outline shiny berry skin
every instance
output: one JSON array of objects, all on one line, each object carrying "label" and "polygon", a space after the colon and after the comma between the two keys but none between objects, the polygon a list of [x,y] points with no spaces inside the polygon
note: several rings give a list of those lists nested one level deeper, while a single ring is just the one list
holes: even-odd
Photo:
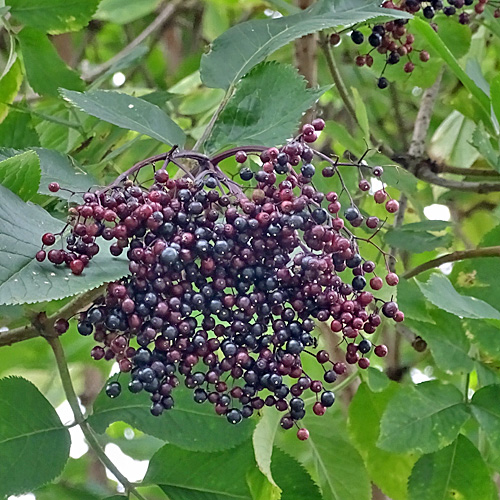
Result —
[{"label": "shiny berry skin", "polygon": [[43,250],[41,250],[37,252],[35,257],[38,262],[42,262],[44,261],[46,257],[46,252]]},{"label": "shiny berry skin", "polygon": [[376,356],[380,357],[384,357],[386,356],[388,352],[388,348],[384,345],[379,345],[375,347],[374,352]]},{"label": "shiny berry skin", "polygon": [[47,246],[50,246],[54,244],[55,242],[55,235],[51,233],[45,233],[42,237],[42,243]]},{"label": "shiny berry skin", "polygon": [[235,425],[241,422],[243,418],[241,413],[242,412],[237,409],[232,409],[227,412],[226,417],[229,423]]},{"label": "shiny berry skin", "polygon": [[116,382],[111,382],[111,383],[107,385],[105,391],[107,396],[113,399],[119,396],[121,392],[121,387],[120,383]]},{"label": "shiny berry skin", "polygon": [[396,303],[392,301],[384,303],[384,304],[382,308],[382,312],[385,316],[389,318],[393,318],[398,310],[398,307]]},{"label": "shiny berry skin", "polygon": [[309,437],[309,431],[305,428],[301,428],[297,431],[297,435],[298,439],[303,441],[308,439]]},{"label": "shiny berry skin", "polygon": [[358,366],[362,369],[366,369],[370,366],[370,362],[368,358],[360,358],[358,361]]},{"label": "shiny berry skin", "polygon": [[387,274],[385,279],[387,284],[390,286],[394,286],[398,284],[399,280],[398,274],[391,272]]},{"label": "shiny berry skin", "polygon": [[368,228],[373,229],[377,228],[378,225],[380,221],[379,221],[378,217],[372,216],[367,218],[365,223]]},{"label": "shiny berry skin", "polygon": [[360,31],[354,30],[353,30],[351,34],[351,39],[355,44],[359,45],[363,43],[364,39],[364,35]]},{"label": "shiny berry skin", "polygon": [[334,33],[330,35],[329,43],[334,46],[338,45],[340,42],[341,38],[339,34],[335,33]]},{"label": "shiny berry skin", "polygon": [[312,125],[316,131],[320,131],[324,129],[325,128],[325,124],[324,120],[320,118],[317,118],[312,121]]},{"label": "shiny berry skin", "polygon": [[83,271],[85,266],[81,259],[76,259],[70,262],[70,268],[73,274],[76,275],[80,275]]},{"label": "shiny berry skin", "polygon": [[412,73],[415,68],[415,65],[410,61],[409,61],[405,64],[404,69],[404,71],[407,73]]},{"label": "shiny berry skin", "polygon": [[374,199],[377,204],[381,204],[384,203],[388,196],[385,190],[379,190],[374,193]]},{"label": "shiny berry skin", "polygon": [[235,158],[236,162],[240,163],[244,163],[247,159],[247,154],[243,151],[239,151],[235,154]]},{"label": "shiny berry skin", "polygon": [[55,193],[59,191],[60,189],[60,185],[56,182],[51,182],[48,186],[49,191],[53,193]]},{"label": "shiny berry skin", "polygon": [[388,200],[385,205],[386,210],[390,213],[396,213],[399,209],[399,204],[397,200],[391,199],[392,200]]},{"label": "shiny berry skin", "polygon": [[313,411],[315,415],[320,416],[324,415],[326,411],[326,407],[321,404],[320,402],[316,402],[313,406]]},{"label": "shiny berry skin", "polygon": [[398,310],[394,316],[394,321],[399,323],[404,321],[404,314],[403,312]]},{"label": "shiny berry skin", "polygon": [[55,329],[57,333],[61,334],[65,333],[68,329],[69,328],[69,324],[67,320],[63,318],[60,318],[55,321],[54,325],[54,329]]},{"label": "shiny berry skin", "polygon": [[378,277],[372,277],[370,281],[370,287],[374,290],[380,290],[383,286],[383,282],[382,278]]},{"label": "shiny berry skin", "polygon": [[358,187],[359,187],[361,191],[369,191],[370,187],[370,183],[365,179],[363,179],[359,181]]},{"label": "shiny berry skin", "polygon": [[364,339],[359,343],[358,348],[358,350],[363,354],[367,354],[371,349],[372,345],[370,341],[365,339]]},{"label": "shiny berry skin", "polygon": [[419,57],[419,59],[423,62],[427,62],[430,58],[430,56],[428,52],[426,51],[421,51]]},{"label": "shiny berry skin", "polygon": [[380,77],[378,80],[377,85],[379,89],[383,89],[387,88],[389,84],[388,80],[384,77]]}]

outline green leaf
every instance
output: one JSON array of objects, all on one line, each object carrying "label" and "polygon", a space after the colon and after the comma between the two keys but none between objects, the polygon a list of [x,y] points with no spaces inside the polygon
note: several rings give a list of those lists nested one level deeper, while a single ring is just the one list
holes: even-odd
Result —
[{"label": "green leaf", "polygon": [[433,232],[438,231],[442,231],[450,227],[450,222],[439,220],[424,220],[424,221],[406,224],[401,227],[401,230],[405,231],[414,232],[425,232],[429,231]]},{"label": "green leaf", "polygon": [[431,453],[448,445],[455,439],[464,423],[468,420],[469,415],[463,400],[463,396],[455,386],[442,384],[438,381],[423,382],[415,387],[406,387],[399,392],[389,402],[381,420],[381,431],[377,443],[381,449],[398,453],[416,452],[421,453]]},{"label": "green leaf", "polygon": [[354,101],[354,106],[356,117],[363,134],[365,140],[368,142],[370,141],[370,137],[369,124],[366,107],[363,101],[357,88],[355,87],[351,87],[352,92]]},{"label": "green leaf", "polygon": [[[234,94],[225,107],[218,119],[206,147],[207,151],[214,152],[226,146],[248,143],[259,145],[281,144],[296,131],[303,113],[310,108],[326,89],[306,89],[306,81],[293,67],[275,62],[268,62],[255,67],[238,85]],[[277,94],[280,98],[276,99]]]},{"label": "green leaf", "polygon": [[[310,473],[320,487],[324,500],[371,500],[371,488],[369,478],[362,458],[349,439],[343,420],[334,414],[335,409],[331,408],[322,418],[309,414],[299,424],[308,429],[310,433],[309,439],[298,446],[296,434],[292,429],[286,436],[280,436],[280,447],[289,453],[296,455],[300,453],[297,457]],[[282,443],[284,439],[288,445],[284,448]],[[278,482],[278,475],[274,477]],[[274,468],[272,470],[274,476]]]},{"label": "green leaf", "polygon": [[281,491],[278,487],[271,484],[266,477],[258,468],[253,468],[247,471],[246,477],[247,483],[253,500],[280,500],[281,496]]},{"label": "green leaf", "polygon": [[396,17],[412,17],[404,13],[379,7],[378,2],[371,0],[343,0],[334,3],[329,0],[321,0],[305,11],[294,15],[275,19],[252,20],[234,26],[225,32],[212,43],[210,52],[202,56],[201,67],[201,77],[204,84],[209,87],[227,89],[233,87],[245,74],[279,48],[300,37],[321,30],[359,22],[379,16]]},{"label": "green leaf", "polygon": [[[500,164],[498,148],[496,150],[493,146],[489,137],[482,124],[480,124],[475,130],[473,134],[471,143],[479,152],[484,158],[496,171],[500,172]],[[474,169],[471,169],[471,175],[474,175]]]},{"label": "green leaf", "polygon": [[208,452],[222,450],[237,446],[249,438],[253,431],[254,425],[253,421],[247,420],[235,427],[229,425],[226,419],[216,414],[210,404],[198,404],[193,401],[192,392],[180,386],[172,393],[176,406],[170,411],[164,413],[161,418],[153,417],[150,412],[151,403],[150,399],[146,393],[133,394],[124,388],[119,398],[111,399],[102,390],[95,402],[93,414],[89,419],[90,424],[98,433],[104,433],[109,425],[116,421],[123,421],[143,432],[161,439],[187,450]]},{"label": "green leaf", "polygon": [[0,497],[11,494],[18,494],[28,492],[52,480],[60,474],[64,467],[69,456],[70,442],[69,432],[61,423],[54,409],[45,398],[32,383],[24,379],[18,377],[1,379],[0,384],[0,464]]},{"label": "green leaf", "polygon": [[447,313],[442,310],[435,310],[430,313],[436,324],[434,324],[411,320],[408,323],[408,327],[423,338],[427,342],[437,366],[442,370],[449,373],[470,373],[474,368],[473,360],[469,356],[470,342],[463,327],[462,322],[455,316]]},{"label": "green leaf", "polygon": [[40,183],[40,170],[39,159],[34,151],[28,151],[6,159],[0,152],[0,184],[1,184],[19,196],[22,200],[27,201],[33,198],[37,193],[38,187]]},{"label": "green leaf", "polygon": [[3,147],[22,149],[28,147],[41,145],[40,144],[38,136],[31,123],[31,116],[28,114],[12,110],[10,112],[0,125],[0,146]]},{"label": "green leaf", "polygon": [[[25,189],[30,189],[34,194],[38,193],[75,201],[76,197],[69,191],[80,192],[85,192],[91,187],[98,185],[98,180],[78,166],[75,160],[69,156],[56,151],[42,148],[33,148],[28,151],[23,151],[10,148],[0,148],[0,177],[3,162],[7,163],[10,160],[15,161],[14,166],[23,160],[26,155],[29,155],[30,161],[27,165],[37,167],[38,175],[38,181],[33,177],[31,183],[21,186]],[[58,182],[63,189],[55,193],[48,191],[48,184],[52,182]],[[29,200],[33,196],[27,197],[23,196],[12,186],[0,181],[4,185],[17,194],[24,200]],[[22,168],[19,165],[17,169]]]},{"label": "green leaf", "polygon": [[17,95],[21,85],[23,78],[20,61],[17,58],[5,75],[0,80],[0,122],[3,121],[9,112],[9,108],[8,104],[12,103]]},{"label": "green leaf", "polygon": [[468,334],[474,344],[489,357],[500,360],[500,322],[492,320],[487,321],[471,321],[468,327]]},{"label": "green leaf", "polygon": [[413,28],[419,36],[423,37],[441,57],[448,65],[455,75],[472,95],[476,98],[482,109],[486,123],[490,122],[489,116],[490,114],[490,100],[486,94],[480,89],[461,67],[450,50],[430,25],[429,23],[419,18],[414,18],[412,22]]},{"label": "green leaf", "polygon": [[265,475],[269,482],[275,486],[277,485],[272,475],[271,468],[271,460],[273,453],[274,442],[276,433],[279,426],[279,421],[281,417],[278,412],[276,412],[274,408],[267,408],[263,410],[263,414],[256,426],[252,438],[254,451],[257,464],[261,472]]},{"label": "green leaf", "polygon": [[63,89],[61,93],[65,99],[86,113],[125,129],[132,130],[148,136],[170,145],[184,145],[185,135],[178,125],[174,122],[157,106],[142,99],[115,91],[95,90],[82,93],[70,91]]},{"label": "green leaf", "polygon": [[500,75],[498,75],[492,80],[490,88],[492,104],[493,110],[498,121],[500,121]]},{"label": "green leaf", "polygon": [[118,24],[127,24],[143,17],[155,11],[161,0],[142,0],[138,2],[135,0],[101,0],[94,18],[102,21],[106,21]]},{"label": "green leaf", "polygon": [[[53,500],[58,498],[76,500],[100,500],[101,496],[84,489],[82,489],[66,484],[58,483],[60,484],[51,484],[39,489],[34,492],[36,496],[36,500]],[[119,499],[123,500],[125,497],[120,496],[116,497],[111,497],[112,500]]]},{"label": "green leaf", "polygon": [[460,295],[454,288],[450,281],[443,274],[433,273],[427,283],[416,282],[426,298],[434,305],[450,313],[460,317],[479,319],[487,318],[500,319],[500,312],[488,304],[474,297]]},{"label": "green leaf", "polygon": [[491,479],[488,469],[476,447],[464,435],[459,435],[457,440],[445,448],[429,455],[425,455],[416,463],[408,484],[409,500],[427,500],[431,499],[450,500],[472,500],[496,498],[494,485]]},{"label": "green leaf", "polygon": [[[56,97],[58,96],[58,88],[63,87],[68,89],[79,90],[84,89],[84,84],[80,77],[63,62],[58,55],[55,48],[48,39],[46,35],[40,31],[29,27],[24,27],[18,35],[18,37],[28,80],[34,91],[40,94],[45,94]],[[50,67],[50,71],[46,70]]]},{"label": "green leaf", "polygon": [[431,158],[452,165],[459,165],[465,168],[469,168],[479,156],[478,152],[470,143],[471,138],[476,126],[474,122],[457,111],[453,110],[440,125],[435,132],[431,140],[430,149]]},{"label": "green leaf", "polygon": [[[194,498],[202,500],[250,500],[251,496],[246,481],[246,474],[250,468],[255,466],[250,442],[248,441],[233,450],[229,450],[211,453],[201,452],[193,453],[170,444],[163,446],[151,459],[148,470],[143,483],[160,485],[171,500],[190,500]],[[228,473],[228,464],[230,464],[230,473]]]},{"label": "green leaf", "polygon": [[414,319],[418,321],[433,322],[433,321],[427,309],[425,300],[417,284],[417,279],[401,279],[398,285],[397,292],[397,300],[400,308],[404,313],[406,319]]},{"label": "green leaf", "polygon": [[294,458],[277,448],[274,448],[272,455],[272,461],[271,468],[274,476],[282,491],[281,500],[303,500],[309,498],[321,500],[321,494],[318,487],[301,464]]},{"label": "green leaf", "polygon": [[500,410],[499,406],[500,396],[500,385],[489,385],[478,390],[474,395],[471,401],[471,409],[473,415],[483,430],[486,438],[490,444],[495,456],[500,457]]},{"label": "green leaf", "polygon": [[53,34],[62,33],[70,31],[76,31],[87,25],[96,10],[100,0],[38,0],[35,3],[31,0],[7,0],[10,7],[10,14],[25,25]]},{"label": "green leaf", "polygon": [[128,264],[125,258],[113,258],[108,254],[109,243],[102,243],[100,252],[81,276],[74,276],[67,267],[55,266],[47,261],[39,263],[33,257],[41,247],[41,235],[46,232],[58,232],[62,229],[63,223],[55,219],[39,206],[29,203],[25,203],[8,189],[0,185],[0,238],[2,242],[0,249],[0,305],[27,304],[65,298],[94,288],[105,282],[112,281],[128,274]]},{"label": "green leaf", "polygon": [[376,392],[380,392],[386,390],[390,384],[390,380],[384,372],[377,368],[373,367],[369,367],[368,369],[364,371],[364,380],[371,391]]},{"label": "green leaf", "polygon": [[446,248],[451,245],[453,238],[451,234],[441,235],[437,235],[424,231],[412,231],[404,228],[404,225],[403,228],[392,228],[388,230],[384,237],[386,244],[397,248],[415,253],[420,253],[433,250],[437,248]]},{"label": "green leaf", "polygon": [[380,421],[387,406],[398,390],[398,385],[392,382],[388,388],[380,392],[372,392],[366,383],[361,384],[349,406],[349,432],[358,450],[362,455],[371,479],[389,497],[394,500],[405,500],[407,493],[407,482],[414,464],[419,457],[414,454],[397,454],[382,450],[376,446],[380,431]]}]

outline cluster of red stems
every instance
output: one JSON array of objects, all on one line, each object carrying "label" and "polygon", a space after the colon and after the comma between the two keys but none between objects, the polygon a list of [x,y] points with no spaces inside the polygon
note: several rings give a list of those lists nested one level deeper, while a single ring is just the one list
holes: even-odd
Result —
[{"label": "cluster of red stems", "polygon": [[[174,406],[175,387],[182,382],[192,390],[195,402],[213,404],[215,412],[235,425],[265,406],[275,406],[282,414],[281,425],[285,430],[297,425],[299,440],[308,439],[308,430],[296,424],[306,415],[304,396],[308,390],[316,397],[312,412],[321,416],[335,401],[334,393],[326,387],[347,371],[347,364],[367,369],[371,352],[383,358],[388,349],[369,340],[381,322],[381,315],[400,323],[405,318],[395,302],[377,299],[372,292],[380,290],[385,280],[375,274],[375,263],[360,256],[358,240],[376,246],[372,239],[355,236],[348,227],[365,226],[377,232],[383,223],[376,217],[364,217],[354,203],[339,171],[340,166],[358,167],[360,191],[370,191],[370,182],[362,176],[361,163],[342,163],[310,148],[325,124],[320,118],[309,124],[304,125],[300,135],[280,148],[247,146],[227,151],[210,158],[192,151],[172,150],[137,164],[105,188],[83,193],[83,203],[69,209],[68,231],[60,232],[63,249],[44,249],[55,244],[57,234],[44,234],[37,260],[68,266],[75,275],[81,275],[99,251],[98,239],[107,240],[110,253],[117,258],[124,252],[129,262],[129,275],[109,284],[105,292],[79,317],[78,332],[98,342],[91,352],[92,358],[117,361],[120,371],[132,374],[127,388],[134,393],[144,391],[151,395],[151,413],[157,416]],[[317,322],[327,322],[332,337],[347,345],[345,362],[331,360],[328,351],[318,347]],[[326,164],[319,175],[328,178],[337,177],[343,190],[323,193],[314,187],[314,157]],[[398,211],[398,203],[382,189],[374,193],[374,199],[390,213]],[[312,356],[322,368],[322,380],[308,375],[303,367],[303,356]],[[239,183],[227,177],[218,165],[233,158],[239,166]],[[137,183],[138,171],[152,164],[155,178],[144,184]],[[118,397],[122,389],[120,381],[110,382],[105,390],[110,397]],[[395,286],[399,279],[385,264],[383,272],[387,285]],[[182,178],[171,178],[166,169],[171,163],[186,172]],[[55,326],[61,333],[67,330],[69,322],[59,319]],[[190,173],[181,163],[187,158],[197,165]],[[367,167],[375,177],[382,177],[383,167]],[[57,193],[61,186],[52,182],[50,190]],[[343,195],[349,202],[342,208],[340,199]],[[246,160],[250,154],[255,158],[251,164]]]},{"label": "cluster of red stems", "polygon": [[[385,64],[377,83],[378,87],[383,89],[388,87],[389,81],[383,76],[387,65],[396,65],[401,61],[405,61],[403,68],[405,73],[412,73],[416,67],[411,57],[413,52],[418,52],[418,57],[422,62],[426,62],[431,58],[426,50],[416,50],[414,46],[415,36],[407,30],[408,19],[398,19],[372,26],[366,34],[362,30],[349,28],[343,31],[349,31],[352,42],[360,46],[366,43],[369,50],[358,55],[355,60],[358,67],[366,66],[371,67],[374,61],[372,54],[378,53],[385,58]],[[458,17],[459,24],[468,25],[473,17],[468,9],[473,7],[476,15],[482,14],[487,6],[491,5],[494,9],[495,18],[500,17],[499,2],[488,0],[408,0],[394,1],[388,0],[383,2],[382,7],[407,12],[414,15],[421,12],[424,18],[430,20],[436,20],[435,16],[441,12],[446,17]],[[341,32],[330,35],[330,42],[334,47],[341,42]],[[430,24],[438,32],[438,25],[435,21]]]}]

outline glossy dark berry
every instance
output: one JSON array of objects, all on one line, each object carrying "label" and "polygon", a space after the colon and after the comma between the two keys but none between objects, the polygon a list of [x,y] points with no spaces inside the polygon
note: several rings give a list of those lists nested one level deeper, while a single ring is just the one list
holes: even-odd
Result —
[{"label": "glossy dark berry", "polygon": [[364,39],[364,35],[360,31],[354,30],[353,30],[351,34],[351,39],[354,43],[359,45],[363,43]]},{"label": "glossy dark berry", "polygon": [[111,398],[115,398],[119,396],[121,392],[121,386],[119,382],[110,382],[106,387],[105,391],[107,396]]},{"label": "glossy dark berry", "polygon": [[387,88],[389,84],[388,80],[384,77],[380,77],[378,80],[377,85],[379,89],[383,89]]}]

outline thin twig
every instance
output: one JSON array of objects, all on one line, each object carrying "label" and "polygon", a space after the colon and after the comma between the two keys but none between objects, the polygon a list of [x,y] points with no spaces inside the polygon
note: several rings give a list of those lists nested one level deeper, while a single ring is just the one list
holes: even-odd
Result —
[{"label": "thin twig", "polygon": [[407,280],[417,275],[446,263],[459,261],[467,259],[490,257],[500,257],[500,246],[494,246],[490,247],[486,247],[470,250],[456,251],[431,260],[420,265],[406,272],[401,276]]},{"label": "thin twig", "polygon": [[175,12],[179,6],[183,4],[183,0],[171,0],[166,6],[158,15],[152,23],[148,26],[133,40],[117,54],[107,61],[96,66],[82,75],[82,78],[87,81],[91,81],[95,79],[133,51],[137,47],[152,34],[163,26]]},{"label": "thin twig", "polygon": [[64,392],[72,410],[74,415],[74,419],[80,427],[89,445],[102,463],[117,479],[125,488],[129,492],[134,495],[140,500],[146,499],[137,491],[132,483],[130,483],[126,477],[122,475],[115,465],[109,458],[99,443],[93,431],[87,422],[80,408],[77,396],[74,389],[71,379],[63,348],[61,343],[59,337],[47,336],[46,339],[53,351],[56,361]]},{"label": "thin twig", "polygon": [[[79,295],[55,313],[45,319],[43,323],[45,327],[50,326],[59,318],[63,318],[67,320],[91,303],[102,294],[107,285],[103,285],[80,295]],[[29,325],[17,328],[0,333],[0,347],[12,344],[41,336],[38,324]]]},{"label": "thin twig", "polygon": [[446,165],[438,165],[439,171],[441,173],[446,173],[464,176],[477,177],[493,177],[500,178],[500,172],[493,170],[484,169],[466,168],[457,167]]}]

